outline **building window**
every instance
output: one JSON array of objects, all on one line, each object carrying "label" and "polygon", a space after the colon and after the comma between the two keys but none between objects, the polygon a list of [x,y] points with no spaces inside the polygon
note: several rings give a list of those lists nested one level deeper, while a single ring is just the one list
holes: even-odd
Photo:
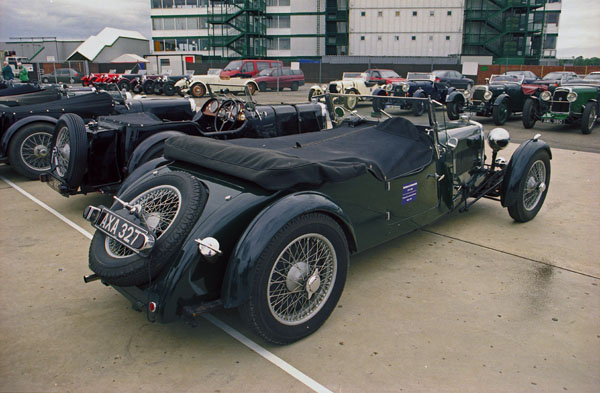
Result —
[{"label": "building window", "polygon": [[185,30],[187,29],[186,22],[186,18],[175,18],[175,26],[176,30]]},{"label": "building window", "polygon": [[399,41],[399,36],[396,35],[395,38],[396,41]]},{"label": "building window", "polygon": [[429,37],[429,41],[433,41],[433,37],[431,34]]},{"label": "building window", "polygon": [[379,40],[377,41],[379,41],[383,40],[382,39],[381,35],[380,37],[379,35],[377,39]]},{"label": "building window", "polygon": [[559,22],[559,20],[560,12],[547,12],[546,15],[546,22],[549,23],[554,24],[558,24]]},{"label": "building window", "polygon": [[446,36],[445,38],[448,42],[450,40],[450,36]]},{"label": "building window", "polygon": [[378,11],[378,17],[382,17],[383,16],[383,12],[382,11]]},{"label": "building window", "polygon": [[417,11],[412,11],[412,16],[417,16],[418,15]]},{"label": "building window", "polygon": [[360,36],[360,40],[363,41],[365,40],[365,36]]},{"label": "building window", "polygon": [[450,9],[448,12],[447,10],[447,15],[450,16],[452,15],[452,11]]},{"label": "building window", "polygon": [[268,38],[267,41],[267,49],[274,50],[290,50],[290,38],[284,38],[281,37],[277,38]]},{"label": "building window", "polygon": [[152,29],[155,30],[163,30],[163,22],[162,18],[155,18],[153,19],[152,20]]},{"label": "building window", "polygon": [[400,16],[400,11],[395,11],[395,16],[398,17]]},{"label": "building window", "polygon": [[161,58],[160,61],[160,65],[163,66],[170,66],[170,59],[166,58]]},{"label": "building window", "polygon": [[366,16],[366,12],[365,11],[361,11],[360,16],[361,14],[361,18],[362,17]]},{"label": "building window", "polygon": [[175,28],[175,22],[174,18],[163,18],[163,29],[166,30],[174,30]]},{"label": "building window", "polygon": [[414,41],[416,41],[416,36],[412,35],[414,36],[411,36],[411,40]]},{"label": "building window", "polygon": [[435,16],[435,11],[430,11],[429,15],[431,16]]},{"label": "building window", "polygon": [[290,0],[267,0],[267,6],[289,6],[290,4]]}]

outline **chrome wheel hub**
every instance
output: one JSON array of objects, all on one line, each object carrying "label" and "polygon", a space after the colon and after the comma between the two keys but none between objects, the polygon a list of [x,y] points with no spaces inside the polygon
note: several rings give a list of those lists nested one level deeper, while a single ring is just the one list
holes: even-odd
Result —
[{"label": "chrome wheel hub", "polygon": [[44,132],[38,132],[27,137],[21,144],[20,149],[21,161],[31,169],[38,171],[48,170],[50,168],[49,145],[51,142],[51,134]]}]

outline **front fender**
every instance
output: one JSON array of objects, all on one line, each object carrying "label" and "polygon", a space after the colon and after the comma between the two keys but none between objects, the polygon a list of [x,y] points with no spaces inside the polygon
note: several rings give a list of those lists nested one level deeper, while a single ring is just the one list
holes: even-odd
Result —
[{"label": "front fender", "polygon": [[413,97],[421,98],[425,98],[427,95],[423,89],[418,89],[413,93]]},{"label": "front fender", "polygon": [[147,138],[142,141],[135,149],[132,154],[128,164],[127,171],[128,173],[132,173],[140,164],[143,164],[142,160],[145,153],[155,146],[162,143],[167,139],[174,136],[179,136],[186,135],[185,133],[178,131],[165,131],[154,134]]},{"label": "front fender", "polygon": [[339,206],[325,195],[313,192],[298,192],[278,200],[266,208],[254,218],[237,243],[232,253],[227,267],[221,292],[221,297],[226,308],[238,307],[246,301],[249,291],[249,285],[256,263],[263,251],[276,233],[289,221],[301,215],[312,212],[322,212],[334,218],[344,230],[351,251],[356,250],[356,239],[350,220]]},{"label": "front fender", "polygon": [[520,179],[526,175],[527,165],[531,157],[540,150],[547,150],[551,160],[552,157],[551,150],[548,144],[541,140],[531,139],[522,143],[513,154],[507,166],[503,181],[501,187],[501,203],[503,207],[511,206],[515,203],[518,197],[518,188]]},{"label": "front fender", "polygon": [[496,98],[493,104],[493,106],[499,106],[502,102],[502,101],[506,99],[510,102],[510,98],[508,94],[504,93],[502,93]]},{"label": "front fender", "polygon": [[57,119],[49,116],[39,115],[34,115],[19,120],[11,125],[2,136],[0,144],[0,156],[5,157],[11,138],[18,132],[20,128],[29,124],[37,122],[42,122],[51,123],[52,125],[56,125]]},{"label": "front fender", "polygon": [[383,96],[387,96],[388,94],[386,90],[382,88],[377,88],[373,91],[372,95],[376,96],[377,95]]},{"label": "front fender", "polygon": [[455,101],[464,105],[466,101],[464,96],[461,91],[455,90],[453,91],[447,95],[446,99],[446,103],[451,103]]},{"label": "front fender", "polygon": [[133,184],[145,174],[154,170],[159,167],[171,162],[163,157],[159,157],[146,162],[140,165],[132,172],[125,179],[121,184],[116,196],[121,196],[122,192]]},{"label": "front fender", "polygon": [[322,95],[323,93],[323,89],[318,85],[314,85],[310,87],[310,90],[314,90],[315,91],[315,95]]}]

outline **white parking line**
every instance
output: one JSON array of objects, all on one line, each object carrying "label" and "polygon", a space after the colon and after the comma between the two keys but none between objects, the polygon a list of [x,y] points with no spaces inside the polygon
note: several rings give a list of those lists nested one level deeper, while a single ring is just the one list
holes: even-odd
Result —
[{"label": "white parking line", "polygon": [[[236,330],[214,316],[210,314],[205,314],[204,318],[239,342],[293,377],[316,392],[321,393],[334,393],[291,365],[251,340]],[[12,182],[0,175],[0,179],[19,192],[54,215],[89,239],[92,239],[93,235],[60,213]]]}]

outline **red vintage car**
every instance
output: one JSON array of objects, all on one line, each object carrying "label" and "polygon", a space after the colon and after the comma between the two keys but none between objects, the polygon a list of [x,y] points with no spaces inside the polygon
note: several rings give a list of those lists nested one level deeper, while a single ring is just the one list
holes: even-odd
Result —
[{"label": "red vintage car", "polygon": [[399,75],[395,71],[388,69],[368,69],[364,72],[367,74],[367,82],[375,82],[381,84],[388,84],[396,82],[401,82],[407,80]]}]

